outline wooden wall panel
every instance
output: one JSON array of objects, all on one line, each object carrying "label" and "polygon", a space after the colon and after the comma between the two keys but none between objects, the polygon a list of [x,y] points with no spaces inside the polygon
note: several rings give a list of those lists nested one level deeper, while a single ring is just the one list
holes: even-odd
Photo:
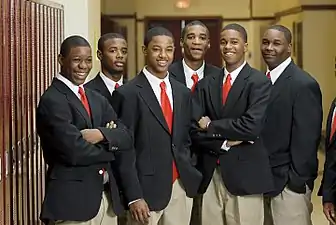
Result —
[{"label": "wooden wall panel", "polygon": [[31,225],[40,224],[39,215],[44,194],[44,176],[46,167],[43,161],[42,153],[35,127],[36,108],[40,97],[44,91],[50,84],[53,77],[58,70],[57,59],[57,53],[64,35],[63,26],[63,8],[53,5],[48,5],[48,1],[24,0],[0,0],[0,53],[1,57],[0,64],[0,94],[0,225]]}]

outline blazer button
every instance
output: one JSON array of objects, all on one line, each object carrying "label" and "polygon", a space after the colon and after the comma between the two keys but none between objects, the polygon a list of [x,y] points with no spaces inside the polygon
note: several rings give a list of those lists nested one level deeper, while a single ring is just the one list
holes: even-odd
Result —
[{"label": "blazer button", "polygon": [[98,173],[101,175],[103,175],[104,171],[100,169]]}]

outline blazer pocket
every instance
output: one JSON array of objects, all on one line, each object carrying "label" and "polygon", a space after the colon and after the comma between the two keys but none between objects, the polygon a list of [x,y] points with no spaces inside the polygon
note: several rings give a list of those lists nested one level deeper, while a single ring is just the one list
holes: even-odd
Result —
[{"label": "blazer pocket", "polygon": [[76,169],[70,168],[53,168],[50,174],[50,179],[57,180],[77,181],[83,181],[84,179],[84,175],[86,175],[81,172],[83,171],[76,171]]}]

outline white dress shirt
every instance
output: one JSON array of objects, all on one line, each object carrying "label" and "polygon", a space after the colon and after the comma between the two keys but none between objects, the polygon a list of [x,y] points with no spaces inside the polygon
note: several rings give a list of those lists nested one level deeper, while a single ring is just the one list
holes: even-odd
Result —
[{"label": "white dress shirt", "polygon": [[117,82],[119,85],[119,86],[123,85],[123,75],[121,78],[118,82],[113,81],[113,80],[109,78],[104,74],[101,71],[100,73],[100,77],[101,77],[103,81],[110,93],[112,96],[113,91],[115,90],[115,86]]},{"label": "white dress shirt", "polygon": [[192,75],[196,73],[198,76],[198,80],[199,82],[202,78],[203,80],[204,74],[205,63],[203,60],[203,63],[201,67],[195,71],[189,67],[186,63],[184,59],[182,61],[184,72],[187,87],[190,89],[191,89],[194,83],[193,78],[192,80]]},{"label": "white dress shirt", "polygon": [[161,105],[161,91],[160,84],[163,80],[166,84],[166,92],[168,96],[170,103],[172,110],[173,108],[173,101],[172,88],[169,79],[169,73],[167,73],[167,76],[163,79],[161,79],[157,77],[152,74],[144,67],[143,72],[149,83],[160,105]]},{"label": "white dress shirt", "polygon": [[266,76],[269,71],[270,73],[270,75],[272,84],[274,84],[276,81],[287,67],[288,67],[292,60],[291,57],[288,57],[288,58],[275,68],[274,69],[270,71],[271,70],[267,69]]},{"label": "white dress shirt", "polygon": [[[228,72],[226,68],[224,69],[224,73],[223,84],[224,84],[228,75],[229,74],[230,74],[231,78],[231,86],[232,86],[234,82],[243,68],[246,64],[246,61],[244,61],[244,63],[236,69],[230,73]],[[222,149],[226,151],[227,151],[231,148],[225,144],[227,144],[227,140],[225,140],[222,145],[221,148]]]},{"label": "white dress shirt", "polygon": [[78,86],[78,85],[73,84],[72,82],[60,74],[57,74],[55,77],[59,80],[63,82],[78,98],[81,99],[79,92],[79,87],[82,87],[85,92],[84,86],[83,88],[83,84]]}]

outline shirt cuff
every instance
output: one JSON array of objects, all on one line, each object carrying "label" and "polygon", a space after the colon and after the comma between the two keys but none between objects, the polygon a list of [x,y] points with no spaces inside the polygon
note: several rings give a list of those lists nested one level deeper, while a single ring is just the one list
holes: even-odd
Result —
[{"label": "shirt cuff", "polygon": [[227,140],[225,140],[222,145],[221,148],[222,150],[229,151],[230,149],[229,145],[228,147],[227,144]]},{"label": "shirt cuff", "polygon": [[128,203],[128,207],[129,206],[134,203],[141,200],[142,199],[138,199],[134,200]]}]

